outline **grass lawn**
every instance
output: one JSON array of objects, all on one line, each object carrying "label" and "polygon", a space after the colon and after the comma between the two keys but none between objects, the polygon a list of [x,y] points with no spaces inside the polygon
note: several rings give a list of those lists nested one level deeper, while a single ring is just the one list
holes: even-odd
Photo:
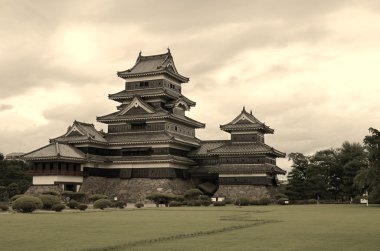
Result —
[{"label": "grass lawn", "polygon": [[239,208],[235,206],[217,207],[195,207],[130,209],[109,211],[76,212],[17,214],[0,214],[0,250],[139,250],[321,250],[380,250],[380,207],[374,206],[367,207],[360,205],[299,205],[297,206],[252,206]]}]

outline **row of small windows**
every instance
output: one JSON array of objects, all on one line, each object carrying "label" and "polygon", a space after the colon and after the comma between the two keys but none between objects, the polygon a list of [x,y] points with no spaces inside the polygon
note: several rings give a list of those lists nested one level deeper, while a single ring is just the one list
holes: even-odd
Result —
[{"label": "row of small windows", "polygon": [[217,158],[210,158],[197,160],[199,164],[207,164],[211,165],[220,163],[221,164],[263,164],[267,163],[276,165],[276,163],[275,159],[264,157],[233,157],[227,158],[223,157],[218,160]]},{"label": "row of small windows", "polygon": [[242,158],[238,157],[234,158],[222,158],[220,159],[220,163],[225,164],[225,163],[234,164],[240,164],[244,163],[253,164],[264,164],[266,163],[275,164],[275,160],[268,158],[263,157],[259,158],[241,157]]},{"label": "row of small windows", "polygon": [[152,123],[148,124],[144,122],[140,122],[136,123],[132,123],[117,125],[109,125],[108,131],[110,132],[108,133],[116,133],[132,131],[138,131],[142,130],[149,131],[155,131],[164,130],[165,128],[165,124],[163,123]]},{"label": "row of small windows", "polygon": [[232,134],[231,137],[232,141],[247,142],[264,142],[264,137],[262,135],[256,134]]},{"label": "row of small windows", "polygon": [[[109,133],[116,133],[132,131],[157,131],[164,130],[165,128],[165,124],[163,123],[151,123],[147,124],[146,122],[134,122],[136,123],[132,123],[117,125],[109,125],[108,129]],[[166,125],[166,129],[190,136],[194,136],[195,134],[195,129],[184,126],[180,126],[175,124],[170,123]]]},{"label": "row of small windows", "polygon": [[162,155],[167,155],[169,154],[179,156],[187,156],[188,152],[188,151],[175,148],[166,147],[154,148],[150,148],[145,147],[141,148],[137,148],[113,149],[105,149],[90,147],[82,147],[78,149],[80,150],[86,154],[90,154],[104,156],[139,156]]},{"label": "row of small windows", "polygon": [[138,89],[145,88],[149,88],[166,87],[170,88],[176,91],[181,92],[181,87],[170,82],[166,80],[160,79],[159,80],[155,80],[136,82],[127,82],[125,87],[127,91],[128,90]]},{"label": "row of small windows", "polygon": [[41,172],[48,171],[72,171],[77,172],[75,171],[80,171],[80,164],[72,163],[68,163],[54,162],[50,163],[46,162],[41,162],[43,163],[35,163],[31,168],[31,170],[38,171],[43,171]]}]

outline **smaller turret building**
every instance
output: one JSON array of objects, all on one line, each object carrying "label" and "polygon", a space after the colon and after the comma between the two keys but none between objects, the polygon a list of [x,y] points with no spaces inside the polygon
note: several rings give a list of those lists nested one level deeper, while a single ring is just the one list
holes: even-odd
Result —
[{"label": "smaller turret building", "polygon": [[140,53],[134,66],[127,70],[119,72],[117,75],[125,81],[125,88],[120,92],[109,95],[110,99],[117,102],[117,111],[98,117],[97,121],[108,125],[108,132],[99,131],[91,124],[75,121],[62,136],[51,139],[49,144],[23,156],[24,159],[33,163],[30,173],[33,177],[33,186],[30,193],[47,189],[81,191],[89,193],[99,193],[121,197],[129,201],[141,201],[150,193],[158,192],[180,194],[191,187],[198,187],[207,194],[219,197],[259,197],[269,194],[277,185],[277,175],[286,173],[276,165],[276,157],[285,157],[285,154],[265,144],[264,135],[275,131],[244,110],[231,122],[219,127],[231,135],[231,140],[202,141],[195,137],[195,129],[204,128],[205,124],[189,118],[185,113],[197,104],[182,94],[182,85],[190,80],[178,73],[169,49],[167,53],[142,57]]}]

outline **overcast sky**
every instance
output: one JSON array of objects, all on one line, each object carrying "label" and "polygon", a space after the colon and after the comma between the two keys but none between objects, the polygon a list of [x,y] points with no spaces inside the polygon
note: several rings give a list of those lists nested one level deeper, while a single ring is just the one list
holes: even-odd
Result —
[{"label": "overcast sky", "polygon": [[[321,149],[340,146],[343,141],[361,142],[371,126],[380,129],[380,1],[303,1],[164,1],[34,1],[0,0],[0,153],[27,152],[47,144],[49,139],[65,133],[68,126],[75,120],[94,123],[98,129],[107,127],[96,122],[95,117],[116,111],[117,103],[108,99],[108,94],[120,91],[124,86],[124,81],[116,76],[116,72],[130,68],[134,63],[140,50],[143,55],[165,53],[167,46],[171,49],[177,68],[181,74],[190,78],[190,83],[184,84],[183,93],[198,104],[187,115],[206,124],[206,129],[197,130],[197,136],[201,139],[226,139],[229,135],[219,130],[219,125],[229,122],[238,115],[244,105],[260,120],[275,129],[275,135],[266,135],[267,143],[286,153],[297,152],[309,154]],[[289,164],[282,160],[279,165],[288,169]]]}]

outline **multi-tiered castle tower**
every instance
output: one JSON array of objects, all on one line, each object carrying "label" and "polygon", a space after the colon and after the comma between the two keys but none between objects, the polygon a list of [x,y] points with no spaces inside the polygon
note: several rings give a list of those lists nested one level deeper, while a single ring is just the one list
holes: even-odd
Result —
[{"label": "multi-tiered castle tower", "polygon": [[89,193],[105,193],[111,196],[124,197],[130,201],[143,200],[148,193],[163,192],[180,194],[192,187],[198,187],[208,194],[222,196],[235,197],[245,191],[249,195],[267,192],[267,187],[276,186],[276,175],[285,172],[276,166],[275,157],[284,157],[284,154],[264,144],[264,133],[274,133],[269,127],[259,121],[252,115],[243,110],[241,114],[231,122],[220,127],[225,131],[231,133],[231,140],[201,141],[195,137],[195,129],[204,128],[205,125],[186,116],[186,112],[196,103],[182,94],[182,85],[190,80],[177,72],[170,50],[165,54],[146,56],[139,55],[135,64],[132,68],[117,73],[119,77],[125,80],[125,89],[108,97],[118,103],[117,111],[107,115],[97,117],[97,121],[109,125],[107,134],[95,129],[94,125],[75,121],[62,136],[50,140],[50,144],[25,155],[24,158],[32,162],[33,187],[30,192],[40,189],[51,189],[80,190]]}]

